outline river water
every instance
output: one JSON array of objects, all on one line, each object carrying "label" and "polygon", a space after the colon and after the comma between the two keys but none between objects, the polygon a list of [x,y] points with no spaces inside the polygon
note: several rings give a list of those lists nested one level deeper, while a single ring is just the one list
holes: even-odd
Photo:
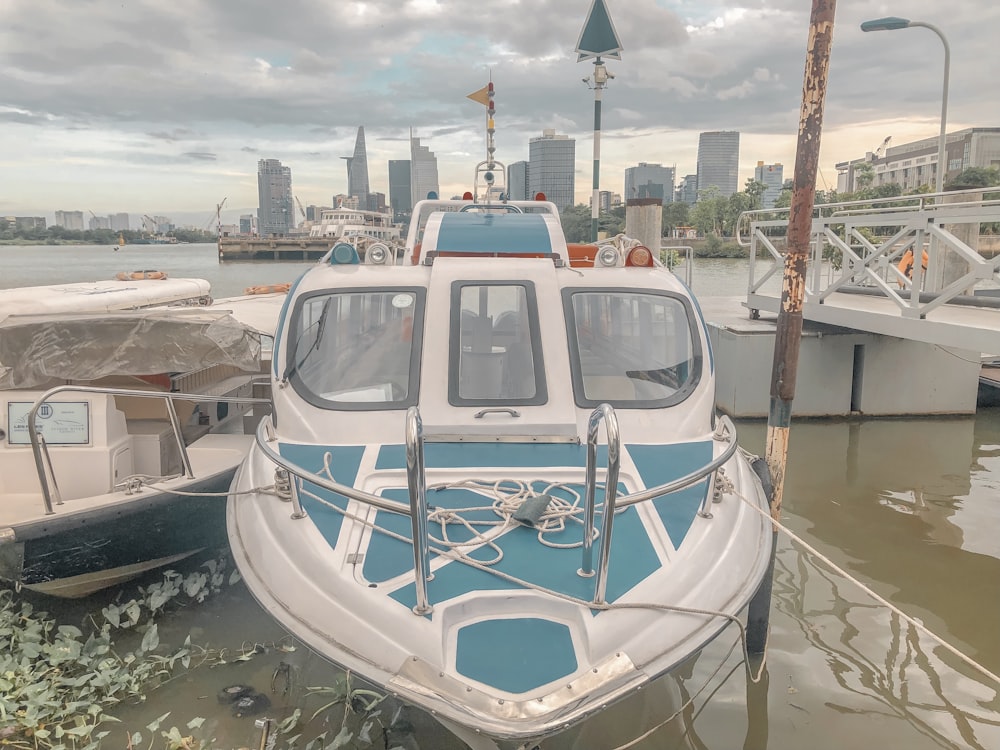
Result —
[{"label": "river water", "polygon": [[[543,748],[609,749],[620,747],[680,711],[679,716],[631,747],[765,750],[840,749],[845,747],[1000,748],[1000,689],[782,535],[779,542],[765,680],[749,683],[732,646],[737,634],[728,629],[689,666]],[[798,535],[872,589],[993,672],[1000,671],[1000,410],[984,409],[973,418],[793,421],[784,499],[784,522]],[[209,719],[200,731],[216,747],[249,746],[257,741],[251,718],[233,718],[214,698],[225,685],[246,682],[267,693],[274,668],[284,661],[292,666],[295,687],[287,695],[273,694],[270,715],[282,719],[296,706],[306,706],[308,715],[325,701],[305,688],[334,684],[339,673],[287,638],[238,583],[203,604],[173,610],[160,621],[161,641],[177,647],[190,632],[194,641],[233,655],[263,643],[262,654],[252,659],[196,669],[152,693],[145,704],[119,712],[126,728],[136,730],[170,710],[181,728],[190,716]],[[215,297],[239,295],[246,286],[292,281],[309,263],[218,263],[214,245],[98,247],[0,247],[0,288],[109,278],[119,271],[151,269],[210,280]],[[747,270],[745,260],[695,260],[692,287],[701,296],[744,294]],[[464,747],[427,717],[411,711],[412,726],[401,746],[450,749]],[[117,592],[105,592],[72,604],[44,602],[44,606],[67,622],[104,606],[115,597],[131,597],[135,583]],[[751,452],[763,453],[765,425],[757,421],[739,421],[740,441]]]}]

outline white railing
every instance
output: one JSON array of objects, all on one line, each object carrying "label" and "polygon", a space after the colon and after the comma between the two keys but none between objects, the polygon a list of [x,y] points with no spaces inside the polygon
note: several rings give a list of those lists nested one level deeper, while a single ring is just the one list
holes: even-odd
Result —
[{"label": "white railing", "polygon": [[[837,291],[867,291],[891,299],[903,317],[924,318],[933,310],[948,303],[970,303],[970,291],[983,281],[1000,283],[1000,255],[988,259],[960,236],[978,237],[981,223],[1000,223],[1000,200],[983,200],[983,189],[816,205],[813,215],[809,270],[806,281],[805,302],[821,303]],[[753,309],[764,285],[784,269],[788,208],[745,212],[737,222],[737,242],[749,249],[750,267],[747,290],[749,306]],[[927,253],[926,263],[912,262],[912,278],[902,271],[900,262],[908,251],[915,259]],[[764,268],[757,256],[762,250],[777,262]]]}]

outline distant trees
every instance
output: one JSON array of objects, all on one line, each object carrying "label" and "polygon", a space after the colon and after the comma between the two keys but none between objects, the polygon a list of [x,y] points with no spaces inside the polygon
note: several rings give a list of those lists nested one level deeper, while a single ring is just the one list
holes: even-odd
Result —
[{"label": "distant trees", "polygon": [[[148,241],[148,234],[140,231],[125,230],[120,232],[108,229],[88,230],[72,230],[56,225],[41,229],[16,229],[8,220],[0,219],[0,240],[9,244],[74,244],[117,245],[120,234],[128,244],[144,238]],[[182,242],[213,242],[216,238],[215,233],[199,230],[176,230],[170,234]]]}]

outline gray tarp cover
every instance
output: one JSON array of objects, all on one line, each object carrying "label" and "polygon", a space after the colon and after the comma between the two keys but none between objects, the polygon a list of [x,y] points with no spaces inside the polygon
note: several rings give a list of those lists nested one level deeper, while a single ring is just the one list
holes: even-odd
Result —
[{"label": "gray tarp cover", "polygon": [[260,336],[224,312],[211,312],[200,309],[167,308],[159,310],[19,316],[9,316],[0,323],[0,389],[31,388],[54,379],[84,381],[111,375],[142,375],[189,372],[218,364],[228,364],[249,372],[258,371],[261,346]]}]

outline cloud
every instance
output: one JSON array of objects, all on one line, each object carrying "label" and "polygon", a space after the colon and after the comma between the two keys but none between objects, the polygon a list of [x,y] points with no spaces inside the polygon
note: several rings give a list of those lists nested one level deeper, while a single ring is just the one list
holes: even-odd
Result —
[{"label": "cloud", "polygon": [[[372,187],[387,193],[387,160],[409,158],[408,129],[438,154],[443,193],[458,192],[473,169],[463,155],[484,153],[484,108],[464,97],[493,77],[497,92],[497,158],[508,163],[528,157],[528,140],[550,127],[575,138],[581,171],[588,172],[594,96],[579,80],[592,72],[592,62],[577,64],[574,52],[588,3],[577,0],[519,0],[473,7],[457,0],[349,0],[334,4],[317,0],[171,0],[131,0],[124,4],[66,0],[3,0],[0,6],[0,119],[4,124],[4,181],[16,184],[26,206],[55,201],[67,206],[98,190],[110,205],[136,199],[131,177],[148,168],[141,192],[160,206],[196,209],[228,194],[242,206],[256,203],[256,159],[277,157],[292,168],[295,185],[324,186],[302,200],[322,203],[347,188],[343,163],[330,155],[350,155],[357,126],[366,126]],[[738,129],[743,133],[742,163],[793,161],[808,29],[808,4],[791,0],[632,0],[608,4],[624,49],[621,61],[607,61],[615,76],[603,94],[602,174],[620,183],[625,168],[642,161],[677,165],[679,174],[693,172],[699,130]],[[926,28],[865,35],[858,24],[875,12],[862,3],[839,7],[828,83],[822,163],[829,165],[862,154],[891,132],[936,134],[943,56],[940,43]],[[949,6],[945,31],[952,43],[950,127],[1000,125],[1000,103],[988,93],[1000,54],[987,30],[1000,23],[1000,4],[959,3]],[[909,0],[907,15],[934,21],[942,12],[930,0]],[[199,178],[180,184],[169,167],[184,162]],[[90,172],[70,166],[94,154]],[[578,194],[585,200],[589,180],[577,181]]]}]

